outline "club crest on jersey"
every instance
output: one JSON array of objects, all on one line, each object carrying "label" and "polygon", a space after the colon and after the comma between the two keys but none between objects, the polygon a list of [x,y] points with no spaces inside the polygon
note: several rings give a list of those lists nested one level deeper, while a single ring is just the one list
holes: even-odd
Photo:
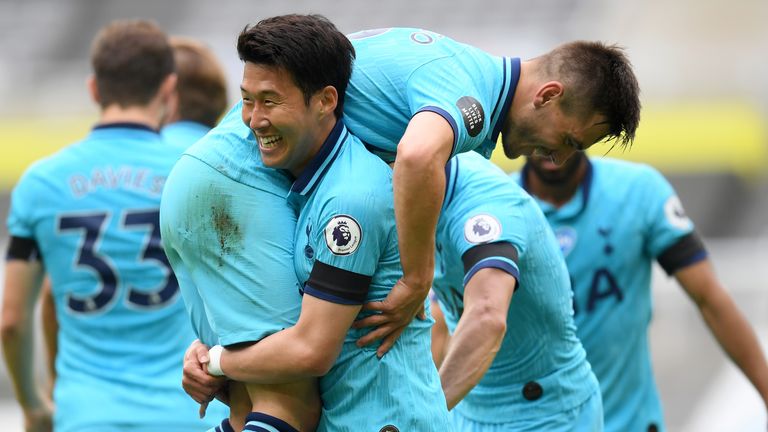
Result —
[{"label": "club crest on jersey", "polygon": [[324,233],[327,246],[332,253],[336,255],[349,255],[355,252],[359,246],[362,238],[362,231],[360,226],[356,220],[350,216],[344,215],[340,215],[332,218],[325,228]]},{"label": "club crest on jersey", "polygon": [[577,231],[570,227],[560,227],[555,230],[555,234],[562,253],[566,258],[576,245],[577,237]]},{"label": "club crest on jersey", "polygon": [[664,206],[664,210],[668,223],[677,229],[687,229],[691,226],[692,222],[686,214],[681,202],[678,196],[674,195],[668,198]]},{"label": "club crest on jersey", "polygon": [[474,244],[488,243],[498,239],[501,234],[501,224],[496,218],[488,214],[478,214],[468,219],[464,227],[464,236],[467,241]]},{"label": "club crest on jersey", "polygon": [[484,123],[484,110],[480,102],[472,96],[463,96],[455,103],[461,112],[465,127],[470,137],[475,137],[482,131]]}]

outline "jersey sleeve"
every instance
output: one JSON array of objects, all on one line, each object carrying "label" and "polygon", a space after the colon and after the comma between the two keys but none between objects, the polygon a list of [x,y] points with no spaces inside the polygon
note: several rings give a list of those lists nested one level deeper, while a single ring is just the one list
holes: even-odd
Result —
[{"label": "jersey sleeve", "polygon": [[484,141],[489,132],[492,105],[493,101],[485,101],[471,77],[456,68],[456,64],[448,63],[449,59],[441,59],[421,66],[409,79],[407,85],[408,102],[413,115],[423,111],[433,112],[443,117],[450,125],[453,131],[454,139],[451,156],[478,148]]},{"label": "jersey sleeve", "polygon": [[704,247],[694,230],[694,224],[686,213],[679,198],[670,184],[657,170],[648,167],[643,177],[642,189],[644,193],[646,233],[645,243],[646,253],[657,259],[664,269],[670,274],[682,267],[698,261],[706,256]]},{"label": "jersey sleeve", "polygon": [[315,253],[315,260],[309,277],[304,288],[305,293],[331,302],[345,304],[361,304],[365,302],[373,275],[376,270],[380,258],[394,231],[386,228],[390,225],[394,227],[394,214],[383,198],[372,193],[350,193],[343,196],[335,196],[324,203],[317,219],[317,228],[313,231],[311,240]]},{"label": "jersey sleeve", "polygon": [[44,192],[42,183],[35,174],[31,167],[21,178],[14,188],[11,195],[11,202],[7,222],[8,231],[10,235],[15,237],[33,239],[35,236],[35,209],[40,205],[40,198]]},{"label": "jersey sleeve", "polygon": [[516,227],[524,226],[522,216],[512,207],[495,206],[487,204],[464,209],[450,216],[448,222],[448,235],[451,247],[461,256],[464,267],[464,285],[466,285],[474,274],[482,268],[496,268],[506,272],[519,280],[520,271],[518,265],[519,254],[525,251],[525,236],[518,232]]}]

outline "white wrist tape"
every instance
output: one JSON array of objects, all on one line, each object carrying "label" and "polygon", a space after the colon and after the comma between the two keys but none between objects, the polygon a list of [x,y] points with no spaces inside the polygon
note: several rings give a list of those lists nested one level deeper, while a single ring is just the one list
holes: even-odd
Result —
[{"label": "white wrist tape", "polygon": [[209,349],[208,354],[209,355],[208,372],[210,375],[217,376],[225,376],[225,374],[221,368],[221,358],[224,347],[220,345],[215,345]]}]

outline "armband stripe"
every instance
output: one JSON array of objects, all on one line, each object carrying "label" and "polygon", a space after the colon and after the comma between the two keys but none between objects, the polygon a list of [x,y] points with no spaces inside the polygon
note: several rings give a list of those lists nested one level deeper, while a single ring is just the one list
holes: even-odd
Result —
[{"label": "armband stripe", "polygon": [[9,243],[6,255],[6,261],[15,260],[21,260],[30,262],[41,261],[40,251],[37,242],[32,238],[27,238],[12,236]]},{"label": "armband stripe", "polygon": [[372,277],[353,272],[328,265],[319,261],[315,261],[311,272],[309,278],[306,282],[304,288],[305,293],[334,303],[359,305],[364,303],[367,297]]},{"label": "armband stripe", "polygon": [[695,231],[681,238],[675,243],[669,247],[661,254],[656,259],[668,275],[672,275],[677,271],[683,268],[703,260],[707,258],[708,254],[700,238]]}]

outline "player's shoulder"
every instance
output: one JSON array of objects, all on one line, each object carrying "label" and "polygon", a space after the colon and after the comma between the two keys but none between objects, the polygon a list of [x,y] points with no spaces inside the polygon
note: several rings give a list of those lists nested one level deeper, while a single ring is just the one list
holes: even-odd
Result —
[{"label": "player's shoulder", "polygon": [[332,208],[345,209],[352,212],[367,214],[373,216],[393,209],[392,176],[392,169],[382,160],[368,151],[356,137],[350,135],[343,144],[338,155],[334,160],[318,186],[316,199],[324,202]]},{"label": "player's shoulder", "polygon": [[391,185],[393,172],[391,167],[380,158],[369,151],[357,137],[349,133],[343,144],[338,157],[333,163],[330,169],[335,184],[341,184],[353,191],[363,191],[371,188],[386,185]]},{"label": "player's shoulder", "polygon": [[50,178],[61,170],[83,165],[82,159],[79,155],[82,147],[86,141],[86,138],[68,145],[58,150],[52,154],[37,160],[30,164],[25,170],[19,181],[28,181],[34,179],[43,179]]},{"label": "player's shoulder", "polygon": [[[449,177],[456,176],[457,187],[469,193],[484,196],[490,199],[497,196],[508,199],[516,197],[525,200],[530,198],[529,194],[516,182],[514,178],[506,173],[498,166],[475,151],[469,151],[455,156],[453,163],[449,165]],[[450,172],[455,170],[455,173]]]},{"label": "player's shoulder", "polygon": [[237,102],[216,126],[209,131],[186,150],[185,154],[193,156],[205,161],[209,158],[215,158],[225,153],[231,156],[238,156],[230,154],[241,150],[249,152],[253,150],[253,145],[244,145],[249,141],[255,145],[255,141],[249,128],[243,123],[241,113],[242,102]]},{"label": "player's shoulder", "polygon": [[591,158],[590,160],[594,173],[594,178],[604,187],[619,189],[622,184],[629,188],[644,187],[655,184],[661,181],[666,181],[663,176],[656,168],[644,163],[623,160],[612,158]]}]

